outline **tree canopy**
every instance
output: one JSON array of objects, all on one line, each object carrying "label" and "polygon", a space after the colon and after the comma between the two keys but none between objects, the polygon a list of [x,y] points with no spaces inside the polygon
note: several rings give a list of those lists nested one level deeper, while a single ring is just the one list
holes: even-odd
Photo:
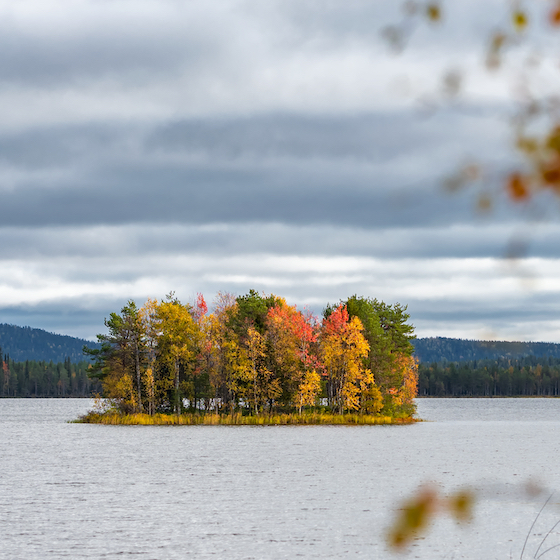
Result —
[{"label": "tree canopy", "polygon": [[229,294],[218,294],[211,314],[201,294],[193,304],[183,304],[172,295],[161,301],[149,300],[140,308],[131,300],[117,313],[112,313],[105,323],[109,333],[97,335],[102,348],[86,350],[95,360],[90,375],[102,382],[105,396],[115,408],[122,412],[173,413],[210,411],[228,413],[238,411],[255,415],[277,411],[302,413],[305,408],[321,407],[340,414],[351,412],[406,417],[413,415],[417,380],[417,366],[412,354],[413,327],[408,322],[406,307],[355,296],[334,306],[327,305],[322,321],[307,310],[300,310],[273,294],[265,295],[252,291],[237,298]]}]

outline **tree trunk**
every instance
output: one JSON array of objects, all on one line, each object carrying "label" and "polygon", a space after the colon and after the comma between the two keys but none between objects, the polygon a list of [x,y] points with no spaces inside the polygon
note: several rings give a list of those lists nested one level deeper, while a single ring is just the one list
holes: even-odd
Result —
[{"label": "tree trunk", "polygon": [[141,412],[143,410],[141,390],[141,374],[140,369],[139,348],[138,341],[136,341],[135,348],[135,363],[137,383],[138,403],[138,412]]},{"label": "tree trunk", "polygon": [[176,359],[175,364],[175,410],[176,414],[180,414],[180,404],[179,399],[180,401],[179,388],[179,363]]}]

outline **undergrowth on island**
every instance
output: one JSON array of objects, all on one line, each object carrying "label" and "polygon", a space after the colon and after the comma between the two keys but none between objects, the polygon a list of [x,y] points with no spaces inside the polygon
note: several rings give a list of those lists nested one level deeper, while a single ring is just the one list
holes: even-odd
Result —
[{"label": "undergrowth on island", "polygon": [[300,414],[282,414],[244,415],[238,412],[231,414],[218,414],[212,413],[200,414],[196,413],[174,414],[165,414],[161,413],[150,415],[141,413],[127,414],[111,411],[102,412],[92,411],[74,421],[78,423],[89,423],[113,425],[263,425],[375,425],[408,424],[419,421],[410,417],[397,418],[388,416],[349,414],[314,413]]}]

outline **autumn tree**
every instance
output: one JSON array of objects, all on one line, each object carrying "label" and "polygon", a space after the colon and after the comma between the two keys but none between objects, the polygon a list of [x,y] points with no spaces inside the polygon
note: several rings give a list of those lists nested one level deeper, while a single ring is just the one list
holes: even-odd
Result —
[{"label": "autumn tree", "polygon": [[319,372],[321,365],[316,354],[317,338],[316,320],[310,313],[304,314],[294,306],[289,306],[284,300],[280,300],[276,305],[268,310],[266,325],[267,335],[270,345],[272,367],[277,370],[283,391],[282,400],[285,404],[295,404],[301,414],[303,406],[314,405],[321,387]]},{"label": "autumn tree", "polygon": [[237,391],[251,406],[256,414],[268,404],[269,410],[274,406],[274,402],[282,393],[280,380],[277,374],[271,367],[269,341],[266,336],[268,310],[283,301],[273,294],[263,296],[254,290],[250,290],[248,294],[236,297],[236,306],[230,309],[227,327],[231,332],[230,337],[237,345],[237,351],[240,358],[236,371]]},{"label": "autumn tree", "polygon": [[373,375],[370,369],[366,367],[365,363],[369,350],[369,345],[363,334],[363,325],[358,317],[350,318],[345,306],[341,304],[324,319],[321,334],[321,354],[327,377],[327,388],[329,403],[333,410],[341,414],[346,410],[359,410],[361,403],[361,393],[365,390],[375,391],[375,387]]},{"label": "autumn tree", "polygon": [[416,409],[414,402],[418,392],[418,361],[412,356],[408,356],[404,354],[399,354],[394,358],[392,366],[394,371],[394,375],[399,379],[399,384],[389,390],[391,397],[391,405],[398,413],[410,416],[415,413]]},{"label": "autumn tree", "polygon": [[282,393],[280,381],[268,367],[266,338],[253,326],[249,326],[244,341],[244,346],[246,350],[250,370],[249,374],[250,382],[246,387],[243,396],[251,405],[257,415],[268,404],[271,410],[273,401],[279,397]]},{"label": "autumn tree", "polygon": [[238,334],[232,327],[232,323],[237,314],[238,303],[232,294],[224,293],[218,293],[214,302],[214,312],[208,317],[207,330],[210,342],[209,371],[211,385],[214,389],[218,406],[233,412],[249,380],[249,368],[248,358],[240,343]]},{"label": "autumn tree", "polygon": [[146,354],[145,358],[146,366],[143,375],[143,384],[146,395],[147,405],[147,411],[149,415],[155,414],[159,399],[159,393],[156,378],[156,363],[158,343],[160,335],[160,323],[158,317],[158,304],[157,300],[148,299],[144,305],[140,310],[140,319],[145,337],[145,348]]},{"label": "autumn tree", "polygon": [[[228,294],[217,294],[214,313],[209,313],[204,297],[200,294],[192,305],[182,303],[172,294],[162,301],[148,299],[139,310],[131,300],[123,307],[120,314],[112,313],[105,322],[109,333],[98,336],[102,348],[86,351],[95,358],[90,374],[102,382],[104,393],[114,407],[124,413],[147,411],[151,416],[157,412],[182,412],[187,399],[192,412],[215,410],[234,412],[241,408],[252,414],[270,413],[278,409],[303,411],[303,407],[316,405],[324,376],[329,404],[335,412],[354,411],[376,415],[384,403],[371,364],[376,365],[386,393],[396,406],[411,406],[416,390],[415,364],[408,347],[412,327],[405,323],[408,316],[400,306],[389,307],[380,302],[354,297],[335,308],[328,308],[321,326],[311,313],[301,311],[275,295],[261,295],[252,291],[236,298]],[[50,382],[63,395],[72,383],[72,368],[58,367]],[[14,373],[11,377],[4,372],[4,386],[8,376],[16,386],[7,388],[9,394],[27,391],[25,385],[32,376],[25,371],[19,387]],[[371,351],[376,345],[388,355],[373,355]],[[382,358],[392,366],[381,369]],[[385,407],[391,414],[397,410]]]},{"label": "autumn tree", "polygon": [[410,317],[405,306],[399,304],[389,305],[375,299],[361,297],[354,295],[344,302],[350,317],[358,317],[364,327],[364,335],[369,344],[368,365],[375,377],[376,384],[382,394],[384,403],[384,412],[392,414],[399,409],[404,401],[395,400],[395,395],[400,394],[405,384],[405,369],[401,366],[414,352],[412,341],[415,337],[413,333],[415,328],[408,322]]},{"label": "autumn tree", "polygon": [[209,409],[213,396],[211,392],[210,373],[212,356],[211,349],[211,341],[209,331],[209,325],[208,308],[203,294],[199,293],[194,302],[190,307],[190,312],[196,327],[193,336],[193,343],[194,357],[192,367],[189,371],[186,380],[187,394],[192,410],[198,410],[200,403],[203,403],[205,409]]},{"label": "autumn tree", "polygon": [[171,294],[164,301],[160,302],[157,308],[157,319],[159,323],[160,334],[158,341],[158,359],[167,372],[164,378],[166,387],[171,395],[170,404],[173,411],[178,414],[182,411],[185,388],[181,383],[181,377],[193,367],[193,363],[196,353],[196,344],[200,336],[198,327],[193,319],[190,306],[183,304]]}]

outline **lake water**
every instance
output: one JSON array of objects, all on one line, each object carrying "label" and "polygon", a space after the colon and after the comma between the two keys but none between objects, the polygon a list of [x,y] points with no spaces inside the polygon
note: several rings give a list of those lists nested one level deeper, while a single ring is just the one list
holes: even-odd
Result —
[{"label": "lake water", "polygon": [[[103,559],[262,559],[327,558],[519,559],[528,533],[523,559],[533,558],[560,543],[557,526],[536,551],[547,532],[560,518],[560,493],[554,494],[530,533],[530,527],[543,503],[560,484],[560,399],[418,399],[419,416],[428,421],[409,426],[351,427],[309,426],[271,427],[138,427],[67,424],[90,407],[89,400],[0,399],[0,560]],[[464,528],[443,517],[402,556],[387,551],[384,535],[400,502],[428,480],[438,484],[444,493],[469,485],[479,493],[474,520]],[[525,490],[528,483],[542,485],[548,490],[533,498]],[[542,555],[543,560],[560,557],[560,546]]]}]

